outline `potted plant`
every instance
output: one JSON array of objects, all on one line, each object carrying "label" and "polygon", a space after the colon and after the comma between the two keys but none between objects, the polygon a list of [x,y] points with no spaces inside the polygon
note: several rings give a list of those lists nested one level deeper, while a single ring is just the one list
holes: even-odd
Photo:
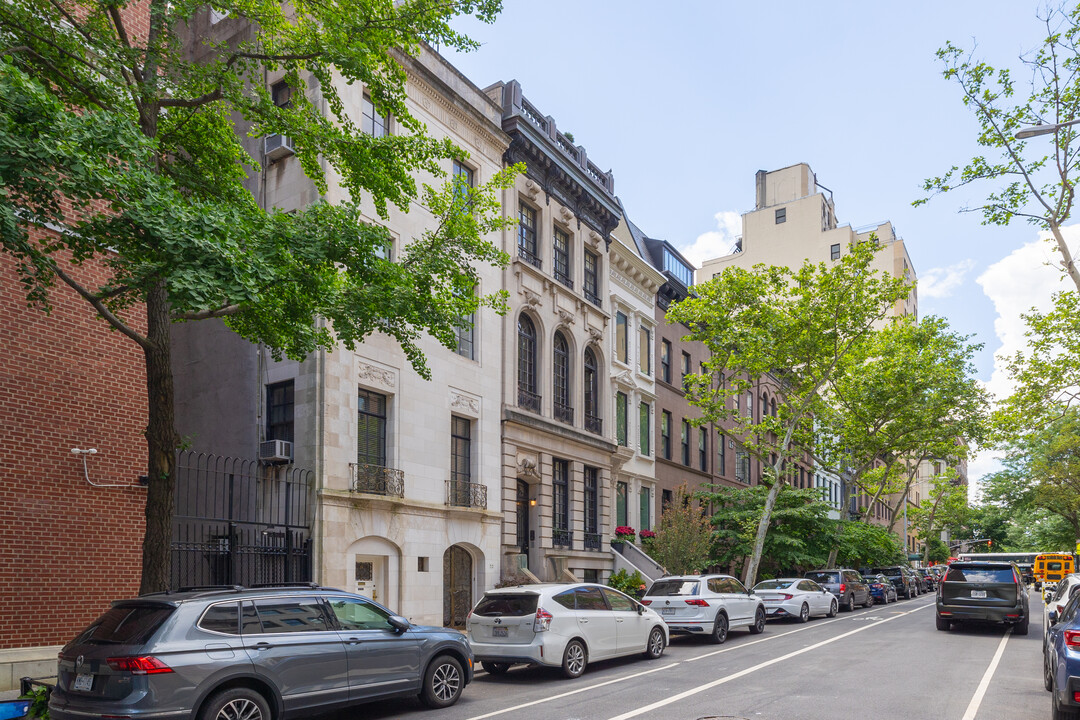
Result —
[{"label": "potted plant", "polygon": [[637,534],[634,528],[627,526],[619,526],[615,528],[615,538],[612,542],[612,547],[618,551],[621,551],[624,543],[628,542],[633,543]]}]

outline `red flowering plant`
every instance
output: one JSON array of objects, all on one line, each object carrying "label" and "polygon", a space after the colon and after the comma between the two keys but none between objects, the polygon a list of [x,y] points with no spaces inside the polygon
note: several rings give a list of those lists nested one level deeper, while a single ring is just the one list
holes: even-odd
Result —
[{"label": "red flowering plant", "polygon": [[656,533],[653,531],[645,529],[645,530],[640,531],[639,536],[642,540],[646,540],[651,539],[656,537]]},{"label": "red flowering plant", "polygon": [[633,542],[637,534],[635,528],[628,526],[619,526],[615,528],[616,540],[620,541]]}]

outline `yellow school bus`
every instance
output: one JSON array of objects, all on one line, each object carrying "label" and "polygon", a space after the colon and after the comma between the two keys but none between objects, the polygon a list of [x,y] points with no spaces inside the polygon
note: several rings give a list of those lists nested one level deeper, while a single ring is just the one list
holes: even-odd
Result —
[{"label": "yellow school bus", "polygon": [[1034,578],[1037,588],[1048,583],[1056,583],[1069,574],[1074,573],[1074,558],[1072,554],[1056,553],[1043,553],[1036,556],[1033,571]]}]

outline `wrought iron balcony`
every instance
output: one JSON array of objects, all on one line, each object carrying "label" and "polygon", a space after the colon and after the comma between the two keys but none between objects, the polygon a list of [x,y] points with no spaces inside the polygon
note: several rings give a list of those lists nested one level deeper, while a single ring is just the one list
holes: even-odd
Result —
[{"label": "wrought iron balcony", "polygon": [[524,409],[537,413],[541,413],[541,396],[524,388],[519,387],[518,392],[518,406]]},{"label": "wrought iron balcony", "polygon": [[602,535],[599,533],[594,533],[586,532],[584,535],[584,548],[587,550],[601,550],[601,543]]},{"label": "wrought iron balcony", "polygon": [[553,545],[557,547],[570,547],[572,543],[572,531],[566,530],[553,529],[552,532]]},{"label": "wrought iron balcony", "polygon": [[584,294],[587,300],[598,307],[602,308],[602,303],[600,298],[597,294],[587,287],[584,290]]},{"label": "wrought iron balcony", "polygon": [[569,275],[563,272],[556,270],[555,275],[555,279],[559,282],[565,286],[570,289],[574,289],[574,284],[572,280]]},{"label": "wrought iron balcony", "polygon": [[554,416],[556,420],[563,422],[567,424],[573,425],[574,421],[574,408],[567,404],[556,401],[554,404]]},{"label": "wrought iron balcony", "polygon": [[542,270],[542,261],[536,254],[526,247],[519,245],[519,257],[535,267]]},{"label": "wrought iron balcony", "polygon": [[456,507],[487,508],[487,486],[482,484],[462,481],[447,481],[447,504]]},{"label": "wrought iron balcony", "polygon": [[602,418],[586,413],[584,422],[586,431],[599,435],[602,435]]},{"label": "wrought iron balcony", "polygon": [[377,465],[360,463],[350,463],[350,492],[380,495],[400,498],[404,498],[404,471],[396,469]]}]

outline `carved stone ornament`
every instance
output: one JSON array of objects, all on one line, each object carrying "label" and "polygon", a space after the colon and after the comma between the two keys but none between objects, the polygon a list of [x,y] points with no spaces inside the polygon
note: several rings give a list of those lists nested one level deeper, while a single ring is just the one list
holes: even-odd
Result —
[{"label": "carved stone ornament", "polygon": [[634,386],[634,381],[632,373],[628,370],[624,370],[613,377],[613,379],[618,383],[628,386]]},{"label": "carved stone ornament", "polygon": [[367,380],[376,383],[380,384],[388,388],[394,388],[396,381],[395,374],[391,371],[360,362],[358,365],[358,377],[363,380]]},{"label": "carved stone ornament", "polygon": [[518,457],[518,477],[523,479],[530,478],[541,480],[538,464],[538,459],[536,455],[529,455],[522,455]]},{"label": "carved stone ornament", "polygon": [[558,311],[560,319],[562,322],[568,325],[573,325],[576,321],[577,318],[574,312],[564,309],[560,308]]},{"label": "carved stone ornament", "polygon": [[560,206],[560,214],[565,221],[569,221],[573,216],[573,212],[564,206]]},{"label": "carved stone ornament", "polygon": [[594,248],[598,247],[603,238],[600,234],[594,231],[590,231],[588,234],[587,239],[588,244]]},{"label": "carved stone ornament", "polygon": [[526,303],[531,306],[537,306],[541,305],[541,297],[538,293],[528,288],[524,287],[521,289],[521,293],[525,298]]},{"label": "carved stone ornament", "polygon": [[596,342],[601,342],[604,336],[603,330],[591,326],[587,329],[592,340]]},{"label": "carved stone ornament", "polygon": [[541,189],[539,185],[531,179],[526,179],[525,184],[525,193],[531,198],[535,200]]},{"label": "carved stone ornament", "polygon": [[478,399],[455,393],[451,393],[451,409],[465,410],[477,415],[480,413],[480,403]]}]

